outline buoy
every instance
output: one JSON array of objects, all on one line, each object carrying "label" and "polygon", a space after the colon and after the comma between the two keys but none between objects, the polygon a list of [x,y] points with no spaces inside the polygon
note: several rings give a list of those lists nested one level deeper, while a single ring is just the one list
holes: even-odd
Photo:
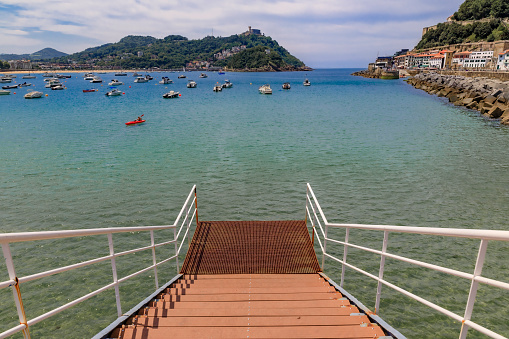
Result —
[{"label": "buoy", "polygon": [[128,87],[131,88],[131,86]]},{"label": "buoy", "polygon": [[15,94],[16,94],[16,92],[12,93]]},{"label": "buoy", "polygon": [[121,93],[124,95],[125,95],[125,92]]},{"label": "buoy", "polygon": [[181,95],[182,94],[179,94],[179,98]]},{"label": "buoy", "polygon": [[49,94],[44,95],[47,97],[48,95]]}]

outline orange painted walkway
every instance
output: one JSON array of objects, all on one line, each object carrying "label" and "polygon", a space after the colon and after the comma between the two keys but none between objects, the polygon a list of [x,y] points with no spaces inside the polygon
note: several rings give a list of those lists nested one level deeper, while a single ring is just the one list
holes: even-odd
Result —
[{"label": "orange painted walkway", "polygon": [[131,339],[187,338],[376,338],[386,336],[378,324],[372,324],[367,316],[363,314],[345,298],[318,273],[319,268],[304,221],[274,222],[200,222],[195,233],[182,270],[183,276],[111,334],[111,338]]}]

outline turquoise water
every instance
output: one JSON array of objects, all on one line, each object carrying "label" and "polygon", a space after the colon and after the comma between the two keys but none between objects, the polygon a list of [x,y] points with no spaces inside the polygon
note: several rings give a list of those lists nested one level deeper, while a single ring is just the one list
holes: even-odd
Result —
[{"label": "turquoise water", "polygon": [[[199,73],[187,73],[187,79],[177,79],[177,74],[153,73],[154,81],[138,85],[132,76],[118,78],[127,84],[119,87],[126,94],[120,97],[105,97],[112,75],[102,74],[104,86],[86,83],[80,74],[66,80],[66,91],[45,90],[42,78],[28,80],[49,96],[40,99],[24,100],[25,88],[0,98],[0,232],[171,224],[193,184],[198,184],[199,213],[202,220],[304,219],[305,182],[312,185],[329,221],[438,227],[508,229],[506,209],[509,204],[509,128],[469,110],[450,105],[446,100],[428,95],[399,80],[385,81],[349,76],[354,70],[334,69],[300,73],[210,73],[208,79],[198,79]],[[420,295],[463,315],[469,283],[388,261],[386,277]],[[429,337],[429,331],[451,338],[458,336],[459,325],[384,288],[380,315],[410,338]],[[390,236],[389,251],[472,272],[478,247],[476,242],[407,236]],[[58,330],[62,337],[90,337],[115,318],[112,295],[90,300],[78,309],[36,325],[32,331],[39,338],[52,338]],[[12,246],[30,259],[14,258],[19,275],[34,273],[61,260],[70,263],[108,252],[101,237],[76,246],[62,241],[46,242],[35,249],[25,245]],[[65,303],[67,291],[74,298],[85,293],[72,287],[75,283],[84,281],[93,273],[101,276],[86,288],[99,287],[111,281],[111,268],[107,265],[81,273],[48,278],[36,285],[37,293],[26,288],[28,316],[32,317]],[[493,315],[508,315],[508,293],[481,288],[473,319],[509,337],[509,324]],[[490,246],[485,274],[509,282],[509,246],[501,244]],[[373,310],[376,285],[350,271],[344,286]],[[153,289],[146,276],[124,288],[134,297],[123,300],[126,310]],[[380,234],[352,232],[352,238],[360,244],[381,248]],[[379,259],[351,251],[351,258],[376,275]],[[0,316],[15,324],[16,315],[8,301]],[[211,87],[227,78],[235,85],[216,94]],[[87,332],[75,335],[76,318],[88,322]],[[273,95],[260,95],[257,88],[264,83],[272,84]],[[145,124],[126,127],[124,123],[144,114]],[[177,99],[162,99],[163,92],[178,90],[183,95]],[[339,282],[339,271],[327,260],[330,276]],[[155,83],[165,74],[175,81],[163,86]],[[0,291],[0,301],[13,299],[10,291]],[[198,82],[197,89],[186,88],[188,78]],[[100,92],[82,93],[83,88],[98,87]],[[281,84],[290,81],[292,90],[282,91]],[[307,76],[313,86],[301,86]],[[0,280],[7,279],[1,265]],[[170,264],[171,271],[162,281],[175,275]],[[343,253],[339,245],[331,251]]]}]

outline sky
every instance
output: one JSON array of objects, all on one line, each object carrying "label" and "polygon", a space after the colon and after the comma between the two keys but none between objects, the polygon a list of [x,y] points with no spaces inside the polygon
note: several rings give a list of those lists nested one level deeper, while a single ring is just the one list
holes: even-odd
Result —
[{"label": "sky", "polygon": [[444,21],[458,9],[463,0],[260,0],[188,0],[184,1],[166,0],[0,0],[0,53],[32,53],[50,47],[69,54],[107,43],[113,43],[128,35],[147,35],[160,38],[170,35],[181,35],[191,39],[200,39],[209,35],[228,36],[244,32],[248,26],[258,29],[272,38],[307,65],[314,68],[364,68],[379,55],[391,55],[403,48],[412,49],[420,40],[423,28]]}]

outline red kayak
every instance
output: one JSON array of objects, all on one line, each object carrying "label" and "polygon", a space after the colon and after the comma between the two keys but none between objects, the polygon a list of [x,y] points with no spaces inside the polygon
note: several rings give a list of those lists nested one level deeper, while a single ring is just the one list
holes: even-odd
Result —
[{"label": "red kayak", "polygon": [[136,120],[135,121],[131,121],[124,123],[127,125],[132,125],[142,123],[143,123],[147,120],[140,120],[142,121]]}]

